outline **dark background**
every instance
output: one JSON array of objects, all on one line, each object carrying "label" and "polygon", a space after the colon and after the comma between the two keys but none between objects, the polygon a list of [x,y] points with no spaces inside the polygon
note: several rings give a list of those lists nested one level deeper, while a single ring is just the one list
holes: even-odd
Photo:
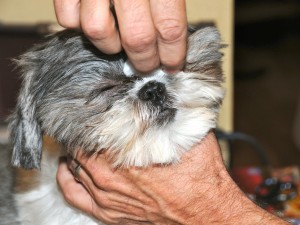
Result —
[{"label": "dark background", "polygon": [[[300,165],[300,146],[295,144],[300,141],[300,26],[300,1],[294,0],[285,1],[273,0],[256,1],[254,0],[236,0],[235,25],[234,96],[234,127],[236,131],[241,131],[255,137],[262,145],[270,158],[271,163],[276,167],[280,167],[290,165]],[[233,166],[240,167],[238,166],[260,165],[259,159],[252,149],[245,143],[240,142],[234,145],[233,160]]]},{"label": "dark background", "polygon": [[[254,137],[260,142],[267,153],[273,166],[278,167],[290,165],[300,165],[300,144],[296,146],[300,141],[300,0],[281,1],[277,0],[236,0],[235,5],[235,16],[234,89],[234,130],[243,132]],[[5,27],[0,25],[0,126],[9,114],[14,105],[20,84],[15,66],[11,60],[40,40],[45,33],[46,25],[39,25],[35,27]],[[252,166],[260,166],[260,160],[251,147],[242,141],[234,142],[232,154],[232,163],[233,167]],[[299,118],[297,126],[297,118]]]}]

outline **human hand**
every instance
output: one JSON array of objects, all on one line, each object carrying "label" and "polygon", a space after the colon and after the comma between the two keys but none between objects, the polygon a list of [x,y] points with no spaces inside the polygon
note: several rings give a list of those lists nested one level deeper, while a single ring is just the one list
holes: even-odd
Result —
[{"label": "human hand", "polygon": [[61,163],[57,175],[57,179],[65,198],[71,205],[108,224],[216,224],[287,224],[267,213],[252,203],[237,187],[228,174],[222,160],[217,142],[214,136],[211,132],[202,142],[183,155],[181,163],[164,166],[155,166],[148,168],[113,169],[104,154],[96,155],[91,158],[81,155],[77,157],[82,167],[79,174],[80,183],[76,182],[66,163]]},{"label": "human hand", "polygon": [[176,70],[180,70],[183,66],[186,53],[187,24],[185,0],[132,0],[128,1],[120,0],[114,0],[113,2],[118,22],[118,30],[116,26],[116,22],[110,7],[110,0],[54,0],[54,3],[57,19],[60,25],[67,28],[74,28],[81,29],[96,47],[105,53],[112,54],[120,52],[123,47],[126,52],[129,59],[136,69],[142,72],[148,72],[156,68],[161,64],[167,70],[171,71]]}]

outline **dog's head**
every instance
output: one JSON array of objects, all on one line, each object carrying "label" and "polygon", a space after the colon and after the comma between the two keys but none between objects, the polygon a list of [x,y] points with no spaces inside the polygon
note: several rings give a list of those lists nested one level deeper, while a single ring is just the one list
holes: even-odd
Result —
[{"label": "dog's head", "polygon": [[80,148],[88,152],[98,152],[105,150],[109,152],[113,158],[116,166],[123,165],[147,166],[151,163],[170,163],[178,160],[181,152],[185,151],[202,138],[208,131],[216,126],[218,110],[223,98],[221,62],[222,54],[218,51],[221,47],[219,34],[215,28],[207,27],[191,33],[188,40],[188,50],[185,67],[182,71],[174,75],[169,75],[161,70],[150,74],[141,76],[136,72],[127,77],[123,71],[126,58],[124,53],[110,56],[100,53],[81,33],[74,31],[66,31],[56,34],[48,41],[35,47],[21,57],[18,62],[23,72],[23,84],[16,109],[11,119],[12,137],[14,146],[12,163],[16,166],[21,166],[27,168],[39,168],[41,159],[42,137],[42,132],[53,137],[64,144],[70,152]]}]

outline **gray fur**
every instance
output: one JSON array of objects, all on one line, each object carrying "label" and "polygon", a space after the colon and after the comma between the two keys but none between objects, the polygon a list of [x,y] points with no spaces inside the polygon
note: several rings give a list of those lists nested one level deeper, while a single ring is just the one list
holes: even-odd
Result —
[{"label": "gray fur", "polygon": [[[120,59],[112,57],[111,61],[103,58],[107,57],[96,50],[81,33],[74,31],[65,31],[54,36],[50,41],[35,47],[30,51],[25,54],[17,61],[18,65],[22,70],[24,82],[20,93],[17,107],[11,119],[12,138],[14,145],[12,160],[13,165],[28,168],[40,168],[42,141],[42,126],[49,135],[54,136],[58,136],[60,141],[67,142],[75,144],[80,134],[76,135],[75,129],[80,128],[85,128],[79,124],[87,117],[95,115],[95,109],[86,110],[77,108],[79,110],[70,115],[74,105],[79,105],[84,108],[87,102],[90,102],[94,92],[107,84],[114,85],[120,81],[111,79],[114,75],[120,74],[121,70]],[[100,112],[109,107],[110,102],[105,98],[101,98],[101,107]],[[69,117],[63,118],[60,116],[69,114]],[[64,129],[70,126],[66,134]],[[101,75],[108,78],[103,80]],[[84,118],[77,117],[84,115]],[[41,125],[42,119],[45,120]],[[61,107],[64,111],[60,111]]]},{"label": "gray fur", "polygon": [[[16,60],[23,76],[23,83],[16,108],[10,119],[11,137],[13,143],[12,162],[14,166],[30,169],[43,167],[40,171],[35,171],[32,182],[35,184],[14,194],[15,204],[12,196],[8,195],[4,203],[6,207],[0,206],[0,213],[5,214],[6,220],[14,224],[13,218],[16,214],[15,205],[17,205],[18,217],[22,224],[39,225],[52,225],[63,224],[67,225],[82,224],[94,225],[99,223],[77,210],[68,206],[63,199],[55,180],[58,157],[62,154],[76,155],[76,150],[80,148],[89,153],[97,153],[105,149],[113,161],[113,166],[147,166],[153,164],[165,164],[177,162],[184,151],[188,151],[194,144],[199,142],[210,130],[216,127],[219,108],[224,96],[222,85],[223,80],[221,67],[220,36],[216,29],[207,27],[196,31],[189,36],[186,63],[183,70],[171,76],[160,70],[142,76],[135,71],[130,75],[123,73],[126,57],[125,53],[109,56],[100,52],[78,31],[67,30],[53,35],[45,42],[36,46]],[[42,138],[45,133],[63,144],[63,152],[42,151]],[[8,179],[0,188],[11,193],[12,180]],[[15,174],[9,173],[4,175],[5,179]],[[29,181],[27,176],[23,181]]]},{"label": "gray fur", "polygon": [[[23,167],[28,169],[41,167],[42,139],[43,132],[53,137],[65,145],[68,151],[72,152],[76,147],[80,147],[89,152],[98,152],[116,142],[113,136],[99,133],[99,128],[107,124],[113,113],[112,107],[117,108],[116,104],[120,104],[120,108],[129,104],[134,106],[127,111],[136,109],[138,116],[146,130],[154,126],[166,126],[171,122],[161,123],[161,121],[171,121],[170,117],[174,116],[176,106],[187,104],[191,105],[194,103],[184,103],[174,100],[177,95],[176,91],[169,92],[163,106],[156,106],[148,102],[144,102],[130,97],[129,93],[136,83],[143,78],[138,76],[126,77],[122,71],[126,56],[122,53],[111,56],[100,53],[80,32],[67,30],[54,35],[46,42],[35,47],[20,57],[17,62],[23,73],[23,84],[16,109],[11,118],[10,126],[12,130],[13,151],[12,162],[14,166]],[[222,80],[220,44],[220,36],[215,28],[205,28],[192,34],[189,38],[189,47],[184,72],[201,74],[200,78],[196,77],[190,79],[201,79],[205,85],[221,86]],[[211,98],[204,96],[201,104],[209,110],[216,112],[224,96]],[[173,76],[168,76],[167,81],[171,85],[176,86]],[[122,143],[112,147],[119,148],[123,147]],[[120,117],[125,116],[120,112]],[[166,116],[162,112],[168,112]],[[136,122],[127,122],[131,124]]]}]

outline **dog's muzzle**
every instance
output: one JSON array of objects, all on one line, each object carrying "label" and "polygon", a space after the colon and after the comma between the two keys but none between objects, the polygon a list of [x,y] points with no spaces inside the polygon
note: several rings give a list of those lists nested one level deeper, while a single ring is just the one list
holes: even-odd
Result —
[{"label": "dog's muzzle", "polygon": [[138,98],[149,106],[157,112],[157,118],[156,122],[161,125],[166,124],[172,121],[174,118],[177,110],[174,108],[172,108],[172,99],[168,95],[167,90],[165,84],[160,82],[154,81],[149,81],[139,90],[138,94]]},{"label": "dog's muzzle", "polygon": [[150,101],[154,106],[158,106],[162,107],[166,98],[166,94],[167,94],[165,85],[163,83],[154,81],[150,81],[144,85],[140,90],[138,93],[138,97],[143,101]]}]

